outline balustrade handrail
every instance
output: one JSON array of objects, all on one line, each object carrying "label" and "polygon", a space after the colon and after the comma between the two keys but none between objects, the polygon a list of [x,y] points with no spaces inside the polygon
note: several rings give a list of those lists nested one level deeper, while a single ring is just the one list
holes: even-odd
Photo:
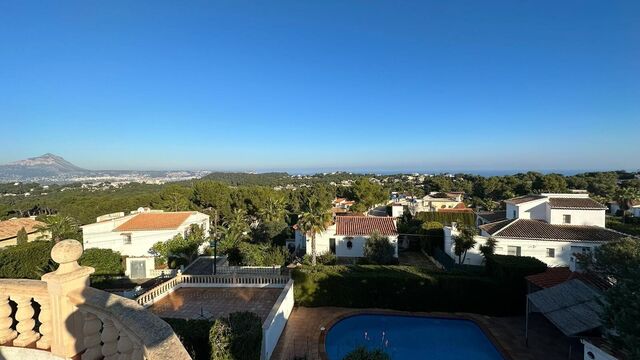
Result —
[{"label": "balustrade handrail", "polygon": [[146,310],[135,301],[111,294],[104,291],[92,288],[87,288],[82,291],[69,294],[70,300],[82,310],[93,314],[101,318],[108,318],[122,326],[129,338],[136,344],[143,347],[144,357],[149,360],[160,359],[190,359],[190,357],[169,325],[156,316]]},{"label": "balustrade handrail", "polygon": [[31,297],[48,297],[47,283],[43,281],[39,280],[21,279],[0,279],[0,294],[15,295],[13,296],[22,295],[27,295]]}]

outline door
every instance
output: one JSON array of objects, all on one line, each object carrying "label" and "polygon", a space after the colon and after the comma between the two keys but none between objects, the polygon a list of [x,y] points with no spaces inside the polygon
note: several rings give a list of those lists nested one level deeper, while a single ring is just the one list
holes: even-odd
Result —
[{"label": "door", "polygon": [[133,260],[130,262],[131,266],[131,278],[133,279],[146,278],[146,261],[142,260]]},{"label": "door", "polygon": [[334,238],[330,238],[329,241],[330,252],[335,255],[336,253],[336,239]]}]

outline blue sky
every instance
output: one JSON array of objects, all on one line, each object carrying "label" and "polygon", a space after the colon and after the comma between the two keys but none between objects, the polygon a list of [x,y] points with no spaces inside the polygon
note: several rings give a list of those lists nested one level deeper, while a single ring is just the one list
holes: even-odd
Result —
[{"label": "blue sky", "polygon": [[640,1],[370,1],[82,1],[2,1],[0,10],[0,163],[51,152],[89,169],[213,169],[217,170],[336,169],[406,170],[591,169],[640,169]]}]

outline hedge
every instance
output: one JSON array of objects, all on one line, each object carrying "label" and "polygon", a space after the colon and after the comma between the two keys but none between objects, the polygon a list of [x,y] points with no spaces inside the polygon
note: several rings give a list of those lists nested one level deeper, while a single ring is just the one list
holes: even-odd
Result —
[{"label": "hedge", "polygon": [[209,360],[211,357],[211,347],[209,341],[209,333],[213,323],[213,321],[200,319],[192,319],[190,320],[174,318],[164,318],[162,319],[170,325],[180,340],[187,351],[194,360]]},{"label": "hedge", "polygon": [[50,252],[55,242],[49,241],[34,241],[23,244],[12,246],[0,249],[0,278],[33,279],[39,279],[43,274],[57,269],[57,264],[50,258]]},{"label": "hedge", "polygon": [[473,226],[476,222],[476,215],[472,212],[439,212],[420,212],[416,214],[415,218],[424,222],[438,222],[446,226],[450,226],[452,222]]},{"label": "hedge", "polygon": [[94,275],[99,276],[118,276],[124,274],[124,267],[122,262],[122,258],[119,252],[116,252],[110,249],[104,249],[92,248],[90,249],[85,249],[79,260],[80,265],[93,267],[95,271]]},{"label": "hedge", "polygon": [[226,318],[218,318],[213,324],[210,331],[209,338],[212,360],[259,360],[260,358],[262,339],[262,319],[254,313],[250,312],[236,312],[231,314]]},{"label": "hedge", "polygon": [[297,305],[312,307],[319,306],[331,306],[361,308],[382,308],[411,311],[471,312],[492,315],[513,315],[521,313],[524,302],[517,291],[491,277],[456,273],[431,273],[407,266],[378,266],[374,265],[356,266],[319,266],[314,267],[301,267],[293,271],[295,297]]},{"label": "hedge", "polygon": [[486,260],[486,269],[487,273],[500,281],[508,283],[511,282],[523,282],[524,277],[534,274],[540,273],[545,271],[547,267],[546,264],[536,258],[523,256],[501,255],[491,255]]}]

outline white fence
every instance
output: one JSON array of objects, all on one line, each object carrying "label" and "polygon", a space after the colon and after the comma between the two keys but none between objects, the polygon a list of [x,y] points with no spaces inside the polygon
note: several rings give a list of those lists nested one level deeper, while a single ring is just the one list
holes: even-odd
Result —
[{"label": "white fence", "polygon": [[149,270],[149,276],[152,278],[164,276],[162,277],[173,277],[177,275],[179,271],[179,269],[152,269],[154,270]]},{"label": "white fence", "polygon": [[149,307],[156,301],[164,297],[179,288],[186,287],[249,287],[272,288],[284,288],[290,279],[290,276],[272,275],[244,275],[232,274],[210,275],[187,275],[181,274],[153,288],[136,298],[137,303],[145,307]]},{"label": "white fence", "polygon": [[269,360],[274,350],[285,327],[294,305],[294,297],[293,280],[289,280],[285,286],[264,323],[263,322],[262,329],[263,335],[261,349],[261,360]]},{"label": "white fence", "polygon": [[281,267],[272,266],[274,267],[245,266],[218,266],[216,270],[218,274],[251,274],[274,275],[281,275],[282,272]]}]

